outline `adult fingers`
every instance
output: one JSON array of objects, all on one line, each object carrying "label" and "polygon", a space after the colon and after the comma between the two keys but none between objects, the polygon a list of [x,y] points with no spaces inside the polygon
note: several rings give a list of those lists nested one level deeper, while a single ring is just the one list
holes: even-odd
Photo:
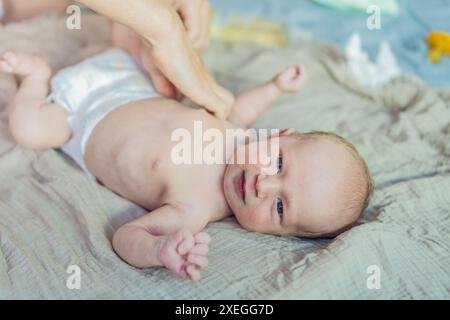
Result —
[{"label": "adult fingers", "polygon": [[193,102],[204,107],[209,111],[215,114],[219,114],[224,120],[231,109],[230,101],[232,101],[232,95],[222,87],[218,86],[209,74],[201,59],[188,37],[180,20],[181,26],[172,32],[170,36],[155,43],[151,49],[152,60],[168,80],[180,91]]},{"label": "adult fingers", "polygon": [[198,42],[200,37],[202,33],[202,26],[204,22],[202,18],[201,11],[204,0],[193,0],[189,1],[184,1],[178,10],[178,12],[183,22],[187,32],[190,39],[194,44]]},{"label": "adult fingers", "polygon": [[195,48],[201,53],[205,52],[208,50],[210,43],[210,31],[212,16],[212,10],[210,5],[208,1],[203,1],[200,11],[201,17],[201,26],[200,35],[198,39],[194,44]]},{"label": "adult fingers", "polygon": [[149,74],[152,80],[153,85],[156,91],[162,95],[169,98],[176,98],[178,93],[174,86],[159,69],[150,57],[149,48],[143,45],[141,49],[141,62]]}]

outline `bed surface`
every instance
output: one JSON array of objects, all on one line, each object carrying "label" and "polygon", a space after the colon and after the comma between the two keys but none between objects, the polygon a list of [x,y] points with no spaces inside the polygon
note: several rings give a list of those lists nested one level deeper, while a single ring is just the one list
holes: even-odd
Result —
[{"label": "bed surface", "polygon": [[[450,292],[450,89],[430,89],[414,76],[402,76],[380,89],[364,90],[352,81],[339,50],[328,44],[315,42],[299,43],[287,48],[270,50],[253,45],[219,43],[215,42],[205,60],[219,81],[235,93],[269,78],[278,70],[292,63],[301,62],[307,66],[309,79],[301,93],[284,97],[257,122],[258,127],[294,127],[302,131],[321,130],[338,132],[355,144],[366,159],[374,177],[376,188],[372,202],[358,226],[332,240],[310,240],[250,233],[240,228],[232,218],[208,226],[206,230],[211,234],[210,263],[199,283],[179,279],[163,268],[136,269],[121,261],[112,250],[110,240],[115,229],[140,213],[139,209],[88,178],[67,158],[57,151],[38,152],[22,150],[14,145],[3,111],[0,124],[0,298],[7,299],[300,299],[305,298],[342,299],[449,299]],[[102,19],[88,19],[82,31],[70,32],[65,29],[61,20],[54,16],[46,16],[25,23],[0,28],[0,52],[10,49],[39,51],[48,54],[53,65],[60,66],[76,60],[74,52],[90,43],[106,43],[109,25]],[[67,267],[77,264],[81,270],[81,290],[70,290],[66,287]],[[367,267],[377,265],[380,271],[381,289],[369,290],[367,286]],[[0,112],[4,110],[7,91],[13,80],[3,76],[0,80]],[[96,27],[96,35],[85,30]]]}]

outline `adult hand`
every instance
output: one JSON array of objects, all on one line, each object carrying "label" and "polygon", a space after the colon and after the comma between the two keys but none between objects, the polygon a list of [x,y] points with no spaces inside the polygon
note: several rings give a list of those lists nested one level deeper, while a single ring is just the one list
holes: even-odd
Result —
[{"label": "adult hand", "polygon": [[[199,54],[206,52],[210,44],[210,26],[212,14],[212,10],[209,4],[208,0],[167,0],[178,14],[182,20],[190,40]],[[161,72],[153,61],[151,51],[145,46],[139,50],[140,59],[148,71],[151,77],[156,90],[164,96],[176,99],[181,98],[181,94],[177,89],[166,77],[163,72]]]},{"label": "adult hand", "polygon": [[183,22],[189,37],[193,44],[195,49],[201,53],[206,51],[208,49],[210,42],[210,27],[212,15],[212,10],[208,0],[167,0],[179,15]]},{"label": "adult hand", "polygon": [[141,38],[137,33],[127,27],[118,23],[113,23],[112,28],[112,44],[116,47],[122,48],[130,53],[140,60],[144,67],[148,72],[151,78],[156,91],[166,97],[181,100],[182,95],[157,67],[153,61],[150,51]]},{"label": "adult hand", "polygon": [[176,92],[175,87],[194,102],[202,106],[220,118],[226,119],[230,111],[234,98],[228,91],[216,83],[207,70],[198,54],[196,48],[200,50],[207,48],[209,41],[209,24],[211,11],[207,0],[135,0],[131,1],[115,0],[81,0],[80,2],[96,11],[133,30],[141,36],[145,45],[139,45],[139,55],[150,74],[156,89],[166,96],[173,96]]}]

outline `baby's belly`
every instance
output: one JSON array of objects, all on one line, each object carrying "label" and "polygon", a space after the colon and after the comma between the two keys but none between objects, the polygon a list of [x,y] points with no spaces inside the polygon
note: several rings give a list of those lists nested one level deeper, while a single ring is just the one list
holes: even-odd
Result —
[{"label": "baby's belly", "polygon": [[151,99],[122,106],[104,118],[93,131],[86,145],[85,160],[87,168],[102,184],[119,195],[149,210],[159,207],[164,202],[167,188],[168,153],[166,148],[171,136],[163,132],[167,127],[167,115],[161,116],[161,105],[165,105],[163,99]]},{"label": "baby's belly", "polygon": [[124,165],[124,158],[119,156],[109,163],[107,164],[98,161],[89,168],[96,177],[98,181],[106,187],[120,196],[133,202],[144,208],[151,210],[159,207],[165,203],[166,199],[166,192],[168,183],[167,174],[164,169],[159,169],[158,161],[156,154],[154,160],[144,157],[140,159],[130,159],[128,165]]}]

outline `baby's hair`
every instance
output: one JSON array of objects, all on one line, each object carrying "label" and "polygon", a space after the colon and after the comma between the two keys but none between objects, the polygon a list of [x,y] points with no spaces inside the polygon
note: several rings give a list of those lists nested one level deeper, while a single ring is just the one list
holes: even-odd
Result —
[{"label": "baby's hair", "polygon": [[[346,147],[347,149],[357,162],[361,165],[362,173],[366,183],[365,189],[358,199],[354,199],[348,209],[355,209],[354,205],[356,205],[356,209],[359,210],[357,218],[349,223],[338,229],[328,233],[312,234],[305,235],[305,237],[314,238],[333,238],[343,232],[347,231],[355,225],[368,206],[372,197],[374,188],[373,180],[366,162],[359,153],[354,145],[340,135],[331,132],[315,131],[304,133],[299,133],[297,132],[293,134],[294,137],[302,140],[307,139],[318,139],[322,138],[329,139]],[[362,198],[364,199],[361,205],[360,199]]]}]

